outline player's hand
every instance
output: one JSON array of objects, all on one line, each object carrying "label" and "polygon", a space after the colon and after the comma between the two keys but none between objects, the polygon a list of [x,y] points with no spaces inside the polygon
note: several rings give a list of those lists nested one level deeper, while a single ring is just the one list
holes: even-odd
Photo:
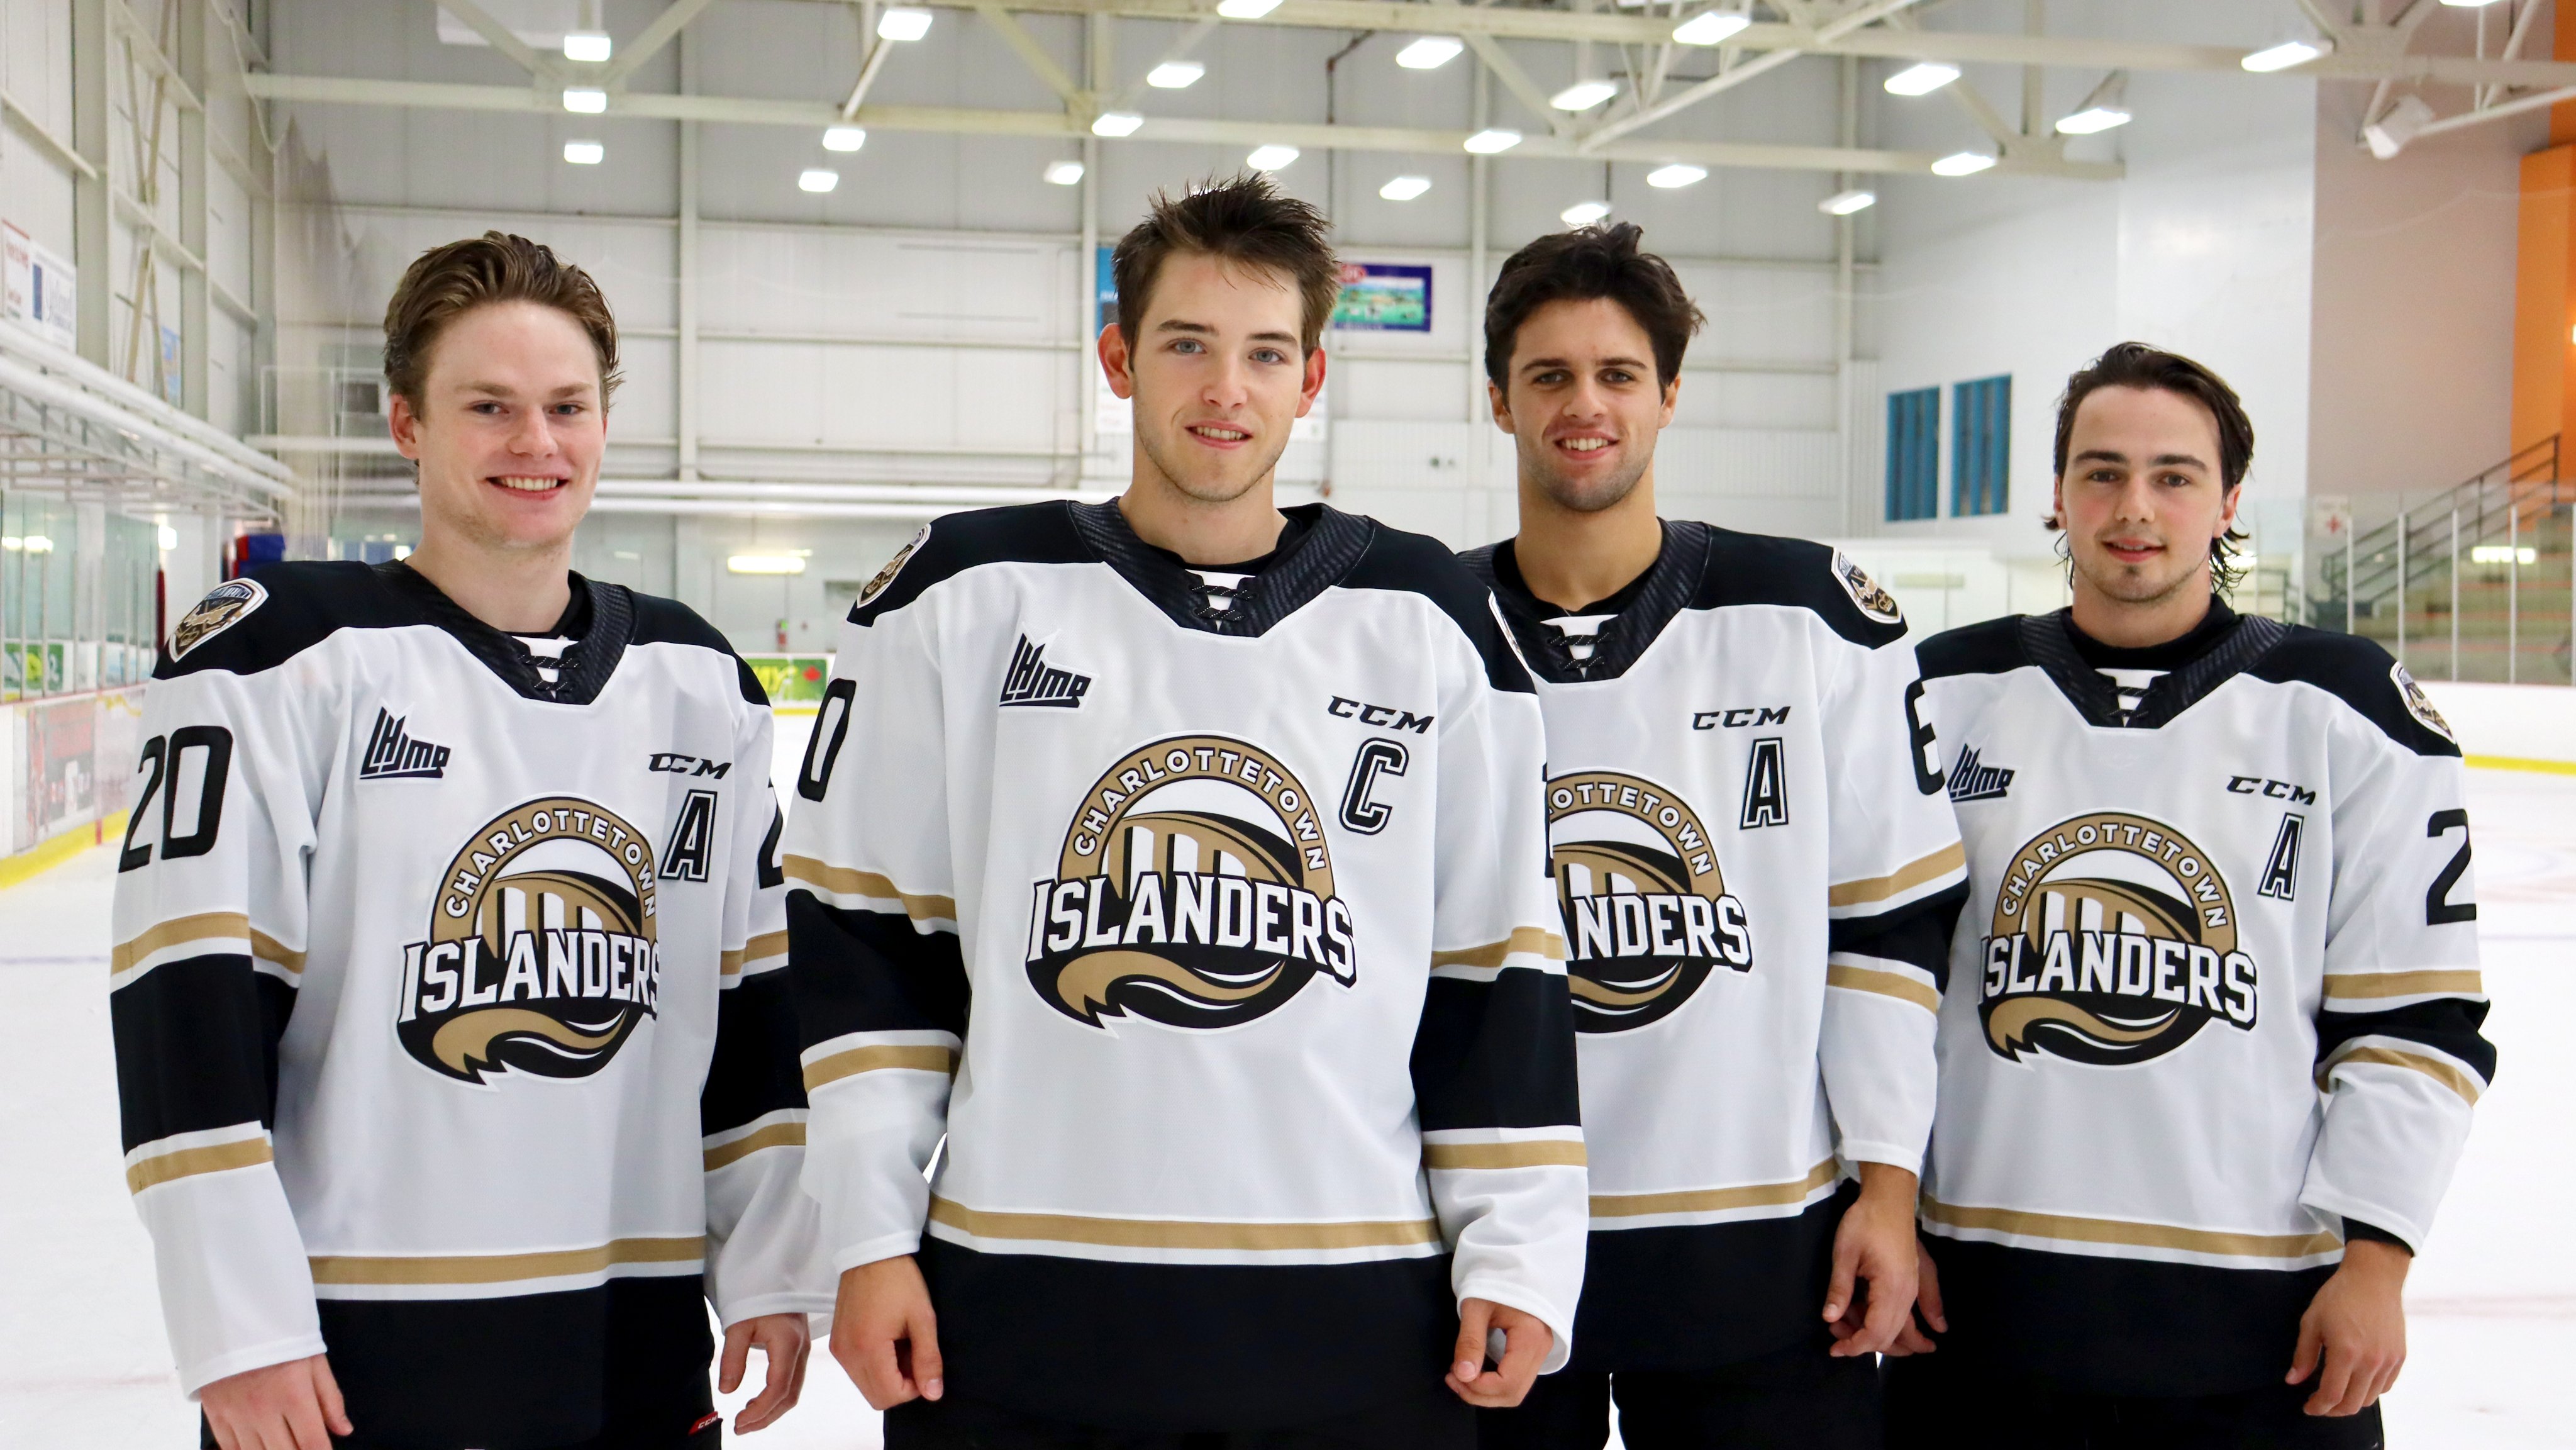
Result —
[{"label": "player's hand", "polygon": [[926,1284],[913,1257],[906,1255],[858,1266],[841,1275],[829,1350],[873,1408],[882,1411],[918,1398],[937,1401],[945,1393],[933,1311]]},{"label": "player's hand", "polygon": [[2294,1359],[2285,1381],[2295,1386],[2318,1374],[2317,1386],[2303,1407],[2308,1415],[2349,1416],[2375,1403],[2394,1383],[2406,1357],[2402,1287],[2412,1257],[2405,1248],[2374,1240],[2348,1241],[2343,1263],[2321,1288],[2302,1317]]},{"label": "player's hand", "polygon": [[1930,1335],[1947,1331],[1936,1264],[1917,1236],[1917,1287],[1913,1313],[1908,1315],[1895,1340],[1882,1353],[1891,1357],[1934,1352],[1938,1344]]},{"label": "player's hand", "polygon": [[1917,1175],[1883,1163],[1860,1163],[1862,1192],[1841,1219],[1835,1238],[1831,1276],[1822,1315],[1835,1341],[1829,1351],[1833,1357],[1854,1357],[1887,1351],[1909,1327],[1910,1310],[1916,1299],[1919,1248],[1915,1228]]},{"label": "player's hand", "polygon": [[[1541,1320],[1523,1311],[1474,1297],[1460,1303],[1460,1329],[1446,1383],[1462,1400],[1482,1408],[1510,1408],[1519,1405],[1535,1381],[1552,1345],[1553,1333]],[[1489,1333],[1502,1332],[1506,1346],[1496,1369],[1483,1369],[1489,1353]]]},{"label": "player's hand", "polygon": [[753,1317],[727,1326],[719,1370],[718,1392],[732,1394],[744,1378],[749,1350],[757,1344],[767,1363],[764,1389],[738,1415],[733,1429],[739,1434],[763,1429],[793,1407],[800,1398],[811,1340],[806,1314],[793,1312]]},{"label": "player's hand", "polygon": [[211,1382],[200,1390],[200,1404],[220,1450],[330,1450],[330,1436],[353,1434],[340,1391],[323,1355],[262,1367]]}]

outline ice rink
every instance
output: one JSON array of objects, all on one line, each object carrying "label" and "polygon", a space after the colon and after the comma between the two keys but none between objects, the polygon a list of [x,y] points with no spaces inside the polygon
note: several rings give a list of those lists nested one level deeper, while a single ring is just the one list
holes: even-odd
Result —
[{"label": "ice rink", "polygon": [[[2576,978],[2567,970],[2576,939],[2576,775],[2477,768],[2469,774],[2480,922],[2500,1066],[2434,1237],[2410,1281],[2411,1361],[2386,1407],[2392,1446],[2407,1450],[2576,1446],[2555,1378],[2576,1361],[2576,1244],[2558,1214],[2573,1187],[2568,1106],[2576,1103],[2576,1052],[2549,1035],[2550,1024],[2576,1020]],[[123,1450],[194,1445],[194,1410],[180,1398],[158,1317],[149,1248],[122,1182],[105,987],[113,851],[95,848],[0,895],[0,1017],[11,1045],[0,1062],[0,1282],[0,1448]],[[800,1408],[746,1443],[764,1447],[876,1447],[877,1419],[819,1348]],[[2522,714],[2492,696],[2454,709],[2474,752],[2569,754],[2486,733],[2486,715]],[[791,763],[805,722],[782,718],[781,756]]]}]

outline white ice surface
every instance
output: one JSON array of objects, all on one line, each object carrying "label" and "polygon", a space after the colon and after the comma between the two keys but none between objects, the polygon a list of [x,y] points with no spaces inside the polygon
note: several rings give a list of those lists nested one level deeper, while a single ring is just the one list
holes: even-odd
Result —
[{"label": "white ice surface", "polygon": [[[2576,1018],[2576,777],[2480,771],[2470,773],[2481,927],[2501,1065],[2440,1221],[2410,1284],[2412,1359],[2385,1412],[2397,1450],[2576,1447],[2576,1429],[2558,1400],[2555,1378],[2576,1360],[2576,1242],[2561,1217],[2576,1180],[2567,1106],[2576,1102],[2576,1058],[2555,1027]],[[194,1444],[193,1409],[180,1399],[159,1319],[148,1245],[122,1184],[105,987],[113,851],[100,848],[0,895],[0,1442],[6,1450],[141,1450]],[[746,1445],[871,1450],[880,1443],[877,1419],[818,1347],[800,1408]],[[790,795],[807,721],[781,718],[781,790]],[[728,1413],[749,1396],[725,1397]]]}]

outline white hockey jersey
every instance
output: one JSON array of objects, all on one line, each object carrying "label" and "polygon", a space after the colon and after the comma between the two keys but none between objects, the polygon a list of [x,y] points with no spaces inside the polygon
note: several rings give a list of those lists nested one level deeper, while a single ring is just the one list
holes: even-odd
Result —
[{"label": "white hockey jersey", "polygon": [[787,846],[793,964],[813,1111],[806,1174],[837,1269],[918,1251],[935,1302],[949,1393],[1079,1424],[1241,1430],[1315,1421],[1438,1389],[1464,1296],[1521,1308],[1552,1327],[1562,1363],[1582,1275],[1584,1185],[1571,1016],[1545,868],[1540,711],[1483,590],[1437,543],[1316,505],[1290,511],[1301,533],[1254,574],[1194,572],[1137,539],[1117,506],[1061,502],[953,515],[928,528],[873,580],[853,611],[801,778]]},{"label": "white hockey jersey", "polygon": [[798,1188],[805,1110],[796,1064],[766,698],[720,636],[682,606],[574,577],[576,643],[547,686],[519,645],[473,618],[405,565],[288,564],[221,586],[182,621],[148,695],[130,828],[119,861],[111,999],[129,1183],[155,1244],[162,1298],[184,1387],[326,1350],[359,1433],[428,1447],[576,1443],[618,1421],[681,1435],[706,1408],[707,1298],[725,1320],[830,1307],[830,1286],[814,1256],[816,1212]]},{"label": "white hockey jersey", "polygon": [[1870,1160],[1917,1171],[1933,1117],[1935,1015],[1965,876],[1960,841],[1941,783],[1911,646],[1895,602],[1850,561],[1821,545],[1668,520],[1658,561],[1620,595],[1572,615],[1531,595],[1505,543],[1466,556],[1491,586],[1534,674],[1548,732],[1550,845],[1570,956],[1591,1198],[1589,1261],[1576,1331],[1578,1369],[1688,1371],[1743,1360],[1817,1336],[1847,1163]]},{"label": "white hockey jersey", "polygon": [[1971,900],[1958,930],[1940,1027],[1941,1094],[1922,1211],[1951,1322],[1943,1356],[2089,1393],[2216,1394],[2277,1382],[2289,1366],[2300,1314],[2339,1258],[2348,1222],[2421,1246],[2495,1062],[2484,1021],[2460,751],[2427,699],[2376,643],[2252,618],[2217,617],[2164,674],[2112,674],[2107,650],[2075,637],[2064,614],[1995,620],[1935,637],[1920,650],[1969,857]]}]

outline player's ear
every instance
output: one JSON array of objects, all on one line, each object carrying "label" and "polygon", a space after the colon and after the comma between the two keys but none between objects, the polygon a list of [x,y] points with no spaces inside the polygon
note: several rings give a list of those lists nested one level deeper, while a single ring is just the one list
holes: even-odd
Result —
[{"label": "player's ear", "polygon": [[1487,388],[1492,418],[1499,430],[1508,434],[1515,433],[1515,428],[1505,388],[1488,379]]},{"label": "player's ear", "polygon": [[1305,350],[1301,393],[1296,416],[1305,417],[1318,397],[1325,380],[1327,362],[1325,352],[1320,343]]},{"label": "player's ear", "polygon": [[1112,322],[1102,328],[1097,341],[1097,352],[1100,364],[1114,395],[1121,399],[1131,399],[1135,392],[1132,355],[1120,324]]},{"label": "player's ear", "polygon": [[2242,483],[2223,486],[2222,506],[2212,538],[2224,537],[2232,530],[2242,500]]},{"label": "player's ear", "polygon": [[420,436],[421,420],[408,396],[397,390],[391,392],[389,411],[389,431],[398,451],[404,458],[417,463],[421,455]]},{"label": "player's ear", "polygon": [[1681,379],[1677,371],[1674,376],[1664,382],[1662,390],[1661,411],[1659,426],[1670,426],[1676,413],[1679,387]]}]

